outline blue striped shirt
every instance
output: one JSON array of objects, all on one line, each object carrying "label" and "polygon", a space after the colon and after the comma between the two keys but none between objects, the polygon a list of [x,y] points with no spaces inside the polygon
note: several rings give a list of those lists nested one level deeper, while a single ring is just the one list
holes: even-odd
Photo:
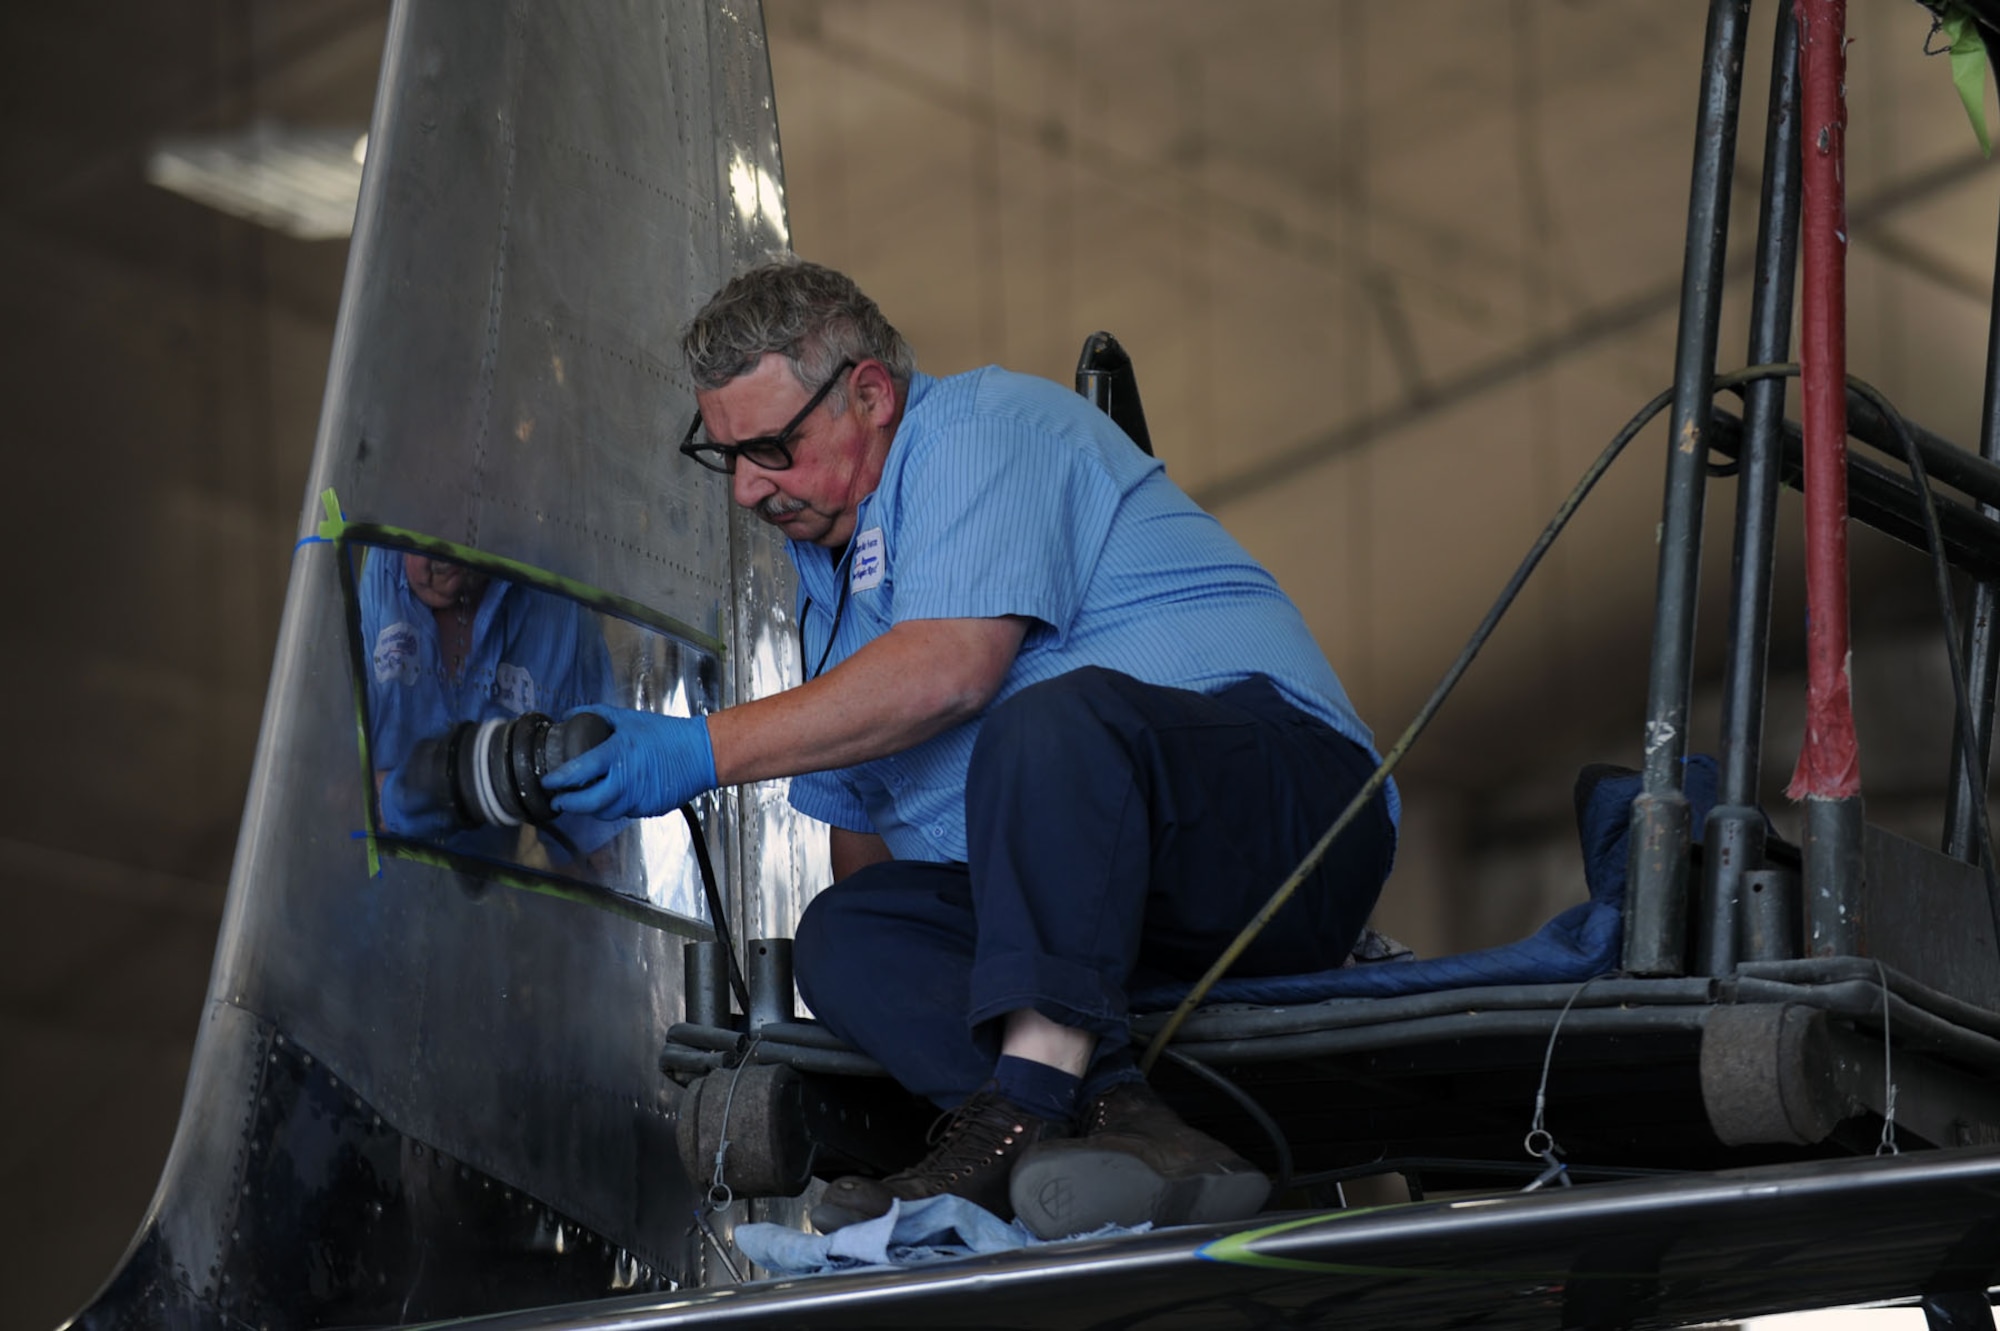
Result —
[{"label": "blue striped shirt", "polygon": [[[990,367],[940,380],[917,373],[877,489],[860,504],[853,538],[839,566],[821,545],[787,543],[797,569],[807,662],[832,667],[900,621],[1022,615],[1035,620],[989,709],[1026,686],[1093,664],[1146,681],[1211,694],[1254,675],[1268,676],[1287,699],[1373,752],[1372,739],[1294,605],[1219,522],[1198,507],[1098,409],[1055,383]],[[852,767],[794,777],[789,799],[803,814],[850,830],[880,834],[898,859],[962,861],[968,856],[964,799],[968,764],[982,718],[977,717],[908,750]],[[1392,819],[1400,815],[1393,785],[1388,796]]]}]

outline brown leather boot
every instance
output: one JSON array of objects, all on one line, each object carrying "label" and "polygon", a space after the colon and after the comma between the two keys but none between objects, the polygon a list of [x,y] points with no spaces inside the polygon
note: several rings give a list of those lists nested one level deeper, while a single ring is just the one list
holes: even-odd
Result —
[{"label": "brown leather boot", "polygon": [[1069,1135],[1070,1125],[1030,1115],[991,1090],[981,1090],[940,1121],[944,1127],[930,1153],[913,1167],[879,1180],[851,1175],[834,1181],[810,1213],[811,1222],[822,1234],[885,1214],[894,1198],[911,1201],[947,1193],[960,1196],[1007,1220],[1013,1218],[1008,1189],[1011,1170],[1026,1149],[1037,1142]]},{"label": "brown leather boot", "polygon": [[1089,1232],[1108,1224],[1165,1226],[1237,1220],[1256,1214],[1267,1198],[1271,1184],[1261,1172],[1222,1143],[1186,1125],[1143,1081],[1121,1083],[1097,1098],[1082,1114],[1082,1136],[1037,1144],[1025,1152],[1012,1174],[1011,1197],[1015,1213],[1039,1238],[1050,1239]]}]

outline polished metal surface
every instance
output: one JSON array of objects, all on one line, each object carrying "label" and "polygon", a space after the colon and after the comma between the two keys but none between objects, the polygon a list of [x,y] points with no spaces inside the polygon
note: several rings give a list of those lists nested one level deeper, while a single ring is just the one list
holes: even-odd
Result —
[{"label": "polished metal surface", "polygon": [[[327,1251],[320,1276],[258,1315],[270,1327],[452,1315],[538,1300],[462,1276],[506,1257],[511,1240],[454,1215],[415,1158],[448,1157],[460,1178],[556,1216],[550,1293],[576,1286],[575,1261],[615,1251],[617,1279],[686,1280],[691,1192],[674,1163],[671,1089],[658,1074],[658,1043],[682,1007],[682,938],[581,904],[510,889],[457,870],[386,856],[371,877],[345,603],[335,545],[316,540],[323,491],[335,492],[347,518],[420,532],[585,583],[730,642],[719,685],[724,703],[793,683],[790,575],[771,535],[732,513],[723,481],[677,459],[662,433],[693,405],[676,350],[677,327],[733,269],[786,248],[782,176],[759,8],[755,0],[647,5],[611,0],[542,5],[464,0],[401,0],[392,18],[321,426],[206,1011],[176,1142],[127,1271],[85,1322],[136,1325],[171,1291],[186,1325],[221,1324],[232,1273],[255,1271],[362,1197],[314,1193],[333,1173],[296,1158],[284,1174],[295,1233],[252,1232],[234,1218],[271,1209],[244,1162],[281,1157],[251,1114],[280,1042],[330,1079],[364,1125],[403,1141],[401,1176],[369,1179],[400,1202],[387,1213],[426,1262],[370,1266]],[[753,789],[725,801],[726,861],[746,937],[788,934],[824,855],[810,849],[780,790]],[[401,1270],[412,1288],[341,1289],[365,1267],[372,1285]]]},{"label": "polished metal surface", "polygon": [[[457,815],[449,832],[398,836],[377,811],[374,824],[383,854],[454,855],[475,875],[499,871],[536,890],[590,889],[581,898],[614,910],[634,901],[652,909],[631,917],[680,932],[705,933],[710,917],[688,824],[677,810],[645,819],[603,820],[573,815],[537,821],[529,798],[548,799],[535,774],[534,715],[546,729],[580,706],[603,704],[683,717],[708,713],[719,705],[716,652],[664,628],[598,610],[557,590],[532,586],[450,559],[350,541],[346,548],[354,575],[362,728],[368,742],[367,767],[383,782],[401,768],[406,801]],[[399,599],[393,574],[372,566],[377,559],[419,569],[456,569],[447,585],[465,597],[456,614]],[[453,630],[466,634],[457,665],[447,665],[441,642]],[[697,800],[710,838],[722,832],[709,798]],[[443,760],[428,768],[417,758],[426,748]]]}]

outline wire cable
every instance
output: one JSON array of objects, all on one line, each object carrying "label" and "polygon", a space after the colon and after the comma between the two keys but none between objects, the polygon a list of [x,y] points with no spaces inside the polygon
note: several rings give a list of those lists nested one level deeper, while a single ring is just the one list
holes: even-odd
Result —
[{"label": "wire cable", "polygon": [[1550,1033],[1534,1101],[1534,1109],[1529,1130],[1524,1138],[1523,1149],[1528,1156],[1543,1163],[1543,1169],[1522,1191],[1536,1191],[1554,1180],[1566,1188],[1573,1185],[1562,1150],[1545,1124],[1547,1091],[1556,1045],[1564,1022],[1579,998],[1595,977],[1579,983],[1563,1006]]},{"label": "wire cable", "polygon": [[1890,991],[1886,968],[1878,959],[1875,966],[1882,995],[1883,1047],[1885,1089],[1882,1134],[1875,1152],[1876,1156],[1901,1154],[1895,1132],[1897,1089],[1893,1074]]},{"label": "wire cable", "polygon": [[[1377,794],[1449,697],[1548,550],[1597,483],[1638,433],[1673,400],[1672,388],[1660,392],[1627,422],[1587,469],[1563,501],[1428,700],[1338,818],[1184,998],[1148,1046],[1140,1061],[1141,1071],[1149,1071],[1182,1024],[1323,859],[1334,842]],[[1714,390],[1732,389],[1758,379],[1796,376],[1797,364],[1769,364],[1749,367],[1714,379]]]},{"label": "wire cable", "polygon": [[728,1209],[734,1200],[733,1191],[726,1181],[726,1164],[729,1145],[728,1128],[730,1115],[741,1078],[745,1070],[751,1063],[759,1042],[758,1036],[753,1035],[742,1052],[732,1073],[718,1128],[718,1144],[713,1160],[712,1178],[704,1202],[712,1211],[720,1212]]}]

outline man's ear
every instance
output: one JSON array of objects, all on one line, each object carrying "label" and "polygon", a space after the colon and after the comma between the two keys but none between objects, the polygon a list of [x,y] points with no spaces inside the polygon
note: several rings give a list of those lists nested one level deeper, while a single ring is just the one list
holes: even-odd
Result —
[{"label": "man's ear", "polygon": [[897,408],[895,383],[887,367],[879,360],[869,359],[864,361],[855,369],[851,383],[854,396],[861,408],[865,420],[871,425],[884,428],[894,420]]}]

